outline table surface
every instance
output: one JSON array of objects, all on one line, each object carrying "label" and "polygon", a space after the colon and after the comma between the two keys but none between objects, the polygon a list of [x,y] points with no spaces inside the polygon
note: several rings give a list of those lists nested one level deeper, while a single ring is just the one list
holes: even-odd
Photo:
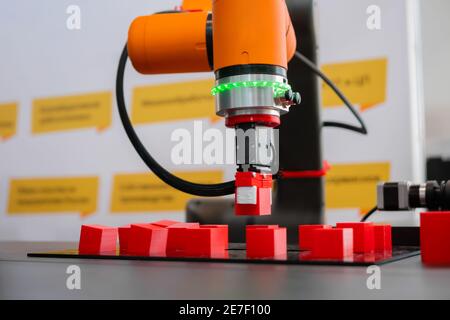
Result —
[{"label": "table surface", "polygon": [[[366,267],[321,266],[301,265],[274,265],[153,261],[133,261],[70,259],[28,258],[26,253],[65,249],[77,247],[75,243],[59,242],[0,242],[0,299],[450,299],[450,268],[432,268],[423,266],[418,256],[380,266],[381,280],[381,289],[368,289],[367,283],[369,275]],[[78,265],[81,271],[81,290],[67,290],[66,281],[69,276],[66,272],[69,265]]]}]

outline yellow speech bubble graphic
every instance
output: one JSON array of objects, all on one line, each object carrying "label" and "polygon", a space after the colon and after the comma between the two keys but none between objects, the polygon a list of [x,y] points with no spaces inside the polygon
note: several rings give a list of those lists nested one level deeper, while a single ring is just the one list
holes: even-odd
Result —
[{"label": "yellow speech bubble graphic", "polygon": [[325,191],[326,208],[330,209],[360,208],[361,213],[366,212],[376,205],[376,187],[379,182],[388,181],[390,177],[390,162],[381,162],[379,163],[364,163],[336,164],[332,165],[326,177]]},{"label": "yellow speech bubble graphic", "polygon": [[[322,70],[337,86],[352,103],[360,106],[361,111],[363,111],[385,102],[386,98],[387,84],[387,66],[388,62],[386,58],[376,59],[323,65]],[[343,106],[343,103],[330,87],[323,83],[322,90],[322,102],[324,107],[336,107]]]},{"label": "yellow speech bubble graphic", "polygon": [[[175,189],[163,182],[153,174],[149,173],[138,173],[136,174],[119,174],[114,177],[113,187],[111,201],[111,213],[142,212],[146,213],[160,211],[184,211],[188,200],[194,197]],[[223,181],[223,171],[185,171],[183,172],[175,172],[174,174],[181,178],[198,183],[218,183]]]},{"label": "yellow speech bubble graphic", "polygon": [[97,128],[100,132],[110,126],[112,114],[112,96],[110,92],[100,92],[81,95],[45,98],[41,98],[33,100],[32,122],[32,132],[36,134],[90,128]]},{"label": "yellow speech bubble graphic", "polygon": [[215,107],[214,98],[211,94],[211,90],[215,84],[213,79],[207,80],[201,80],[158,85],[138,87],[133,90],[132,107],[131,116],[133,124],[143,124],[201,118],[208,118],[212,123],[222,119],[215,114]]},{"label": "yellow speech bubble graphic", "polygon": [[0,137],[2,140],[6,140],[16,134],[17,126],[17,111],[18,107],[16,103],[8,103],[4,104],[0,104]]},{"label": "yellow speech bubble graphic", "polygon": [[42,178],[20,179],[12,179],[10,182],[8,213],[12,215],[24,214],[67,213],[78,213],[82,216],[92,215],[97,209],[97,200],[99,181],[98,177],[67,177],[62,178]]}]

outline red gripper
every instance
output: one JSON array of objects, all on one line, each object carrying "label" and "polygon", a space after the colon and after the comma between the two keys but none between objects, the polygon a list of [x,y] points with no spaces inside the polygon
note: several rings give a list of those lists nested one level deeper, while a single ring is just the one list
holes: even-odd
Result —
[{"label": "red gripper", "polygon": [[264,174],[253,172],[237,172],[235,176],[236,180],[235,184],[236,188],[235,197],[235,215],[262,216],[271,214],[271,206],[272,200],[271,196],[272,180],[272,174]]}]

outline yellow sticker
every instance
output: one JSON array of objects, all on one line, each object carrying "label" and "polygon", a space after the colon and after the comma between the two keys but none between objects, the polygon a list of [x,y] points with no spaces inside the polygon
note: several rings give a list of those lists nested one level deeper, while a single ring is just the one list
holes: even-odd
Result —
[{"label": "yellow sticker", "polygon": [[177,120],[201,118],[207,118],[214,122],[220,119],[215,113],[215,107],[214,98],[211,94],[211,90],[214,85],[214,79],[202,80],[159,85],[139,87],[134,89],[133,93],[131,117],[134,124],[140,124],[153,123]]},{"label": "yellow sticker", "polygon": [[[137,174],[119,174],[114,177],[113,188],[111,202],[111,212],[115,213],[138,212],[143,212],[145,213],[159,211],[181,211],[185,210],[186,202],[194,196],[182,192],[175,189],[163,182],[153,174],[149,173]],[[175,175],[186,180],[199,183],[220,183],[223,179],[223,171],[190,171],[188,172],[174,172]]]},{"label": "yellow sticker", "polygon": [[331,166],[331,170],[327,173],[325,189],[326,195],[326,209],[332,209],[359,208],[362,213],[366,212],[376,205],[376,187],[379,182],[390,180],[390,162],[382,162],[380,163],[341,164],[336,164]]},{"label": "yellow sticker", "polygon": [[71,177],[69,178],[44,178],[22,179],[14,179],[10,181],[10,185],[8,211],[9,214],[52,213],[78,213],[82,216],[86,216],[94,213],[97,209],[97,198],[99,182],[98,177]]},{"label": "yellow sticker", "polygon": [[32,123],[32,132],[36,134],[42,133],[71,130],[86,128],[96,128],[100,131],[110,126],[112,114],[112,96],[110,92],[101,92],[82,95],[57,97],[37,99],[33,100]]},{"label": "yellow sticker", "polygon": [[[322,70],[337,86],[352,103],[360,106],[361,112],[379,104],[384,103],[386,99],[387,81],[387,58],[382,59],[368,60],[334,64],[323,65]],[[330,87],[323,83],[322,90],[322,102],[325,107],[338,107],[343,105],[343,103]]]},{"label": "yellow sticker", "polygon": [[17,111],[18,107],[16,103],[8,103],[6,104],[0,104],[0,139],[6,140],[16,134],[17,126]]}]

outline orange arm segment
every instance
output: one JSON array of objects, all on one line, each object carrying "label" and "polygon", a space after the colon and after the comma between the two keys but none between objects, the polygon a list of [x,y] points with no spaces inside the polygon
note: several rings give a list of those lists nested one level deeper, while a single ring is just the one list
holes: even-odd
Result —
[{"label": "orange arm segment", "polygon": [[275,65],[287,68],[287,63],[295,51],[296,44],[295,36],[286,5],[284,0],[213,0],[213,30],[214,66],[215,70],[230,66],[248,64],[262,64]]},{"label": "orange arm segment", "polygon": [[193,11],[157,14],[138,17],[131,24],[128,35],[128,53],[134,68],[139,72],[145,74],[155,74],[197,72],[202,72],[221,69],[225,67],[250,64],[260,64],[280,66],[287,69],[287,63],[294,55],[296,48],[296,37],[286,5],[284,0],[213,0],[212,5],[212,35],[207,34],[207,27],[209,12],[199,10],[208,9],[211,0],[196,4],[190,0],[185,0],[183,5],[191,9],[198,5],[202,7]]},{"label": "orange arm segment", "polygon": [[180,12],[176,13],[157,14],[146,16],[142,16],[135,19],[130,26],[128,36],[128,50],[130,59],[135,69],[139,72],[145,74],[159,74],[193,72],[202,72],[211,70],[208,60],[206,34],[206,25],[208,14],[207,12]]},{"label": "orange arm segment", "polygon": [[286,14],[286,42],[287,58],[288,62],[292,59],[296,51],[297,43],[295,31],[293,27],[291,19],[288,11],[287,6],[285,6]]},{"label": "orange arm segment", "polygon": [[182,10],[196,10],[211,11],[212,9],[212,0],[183,0],[182,5]]}]

